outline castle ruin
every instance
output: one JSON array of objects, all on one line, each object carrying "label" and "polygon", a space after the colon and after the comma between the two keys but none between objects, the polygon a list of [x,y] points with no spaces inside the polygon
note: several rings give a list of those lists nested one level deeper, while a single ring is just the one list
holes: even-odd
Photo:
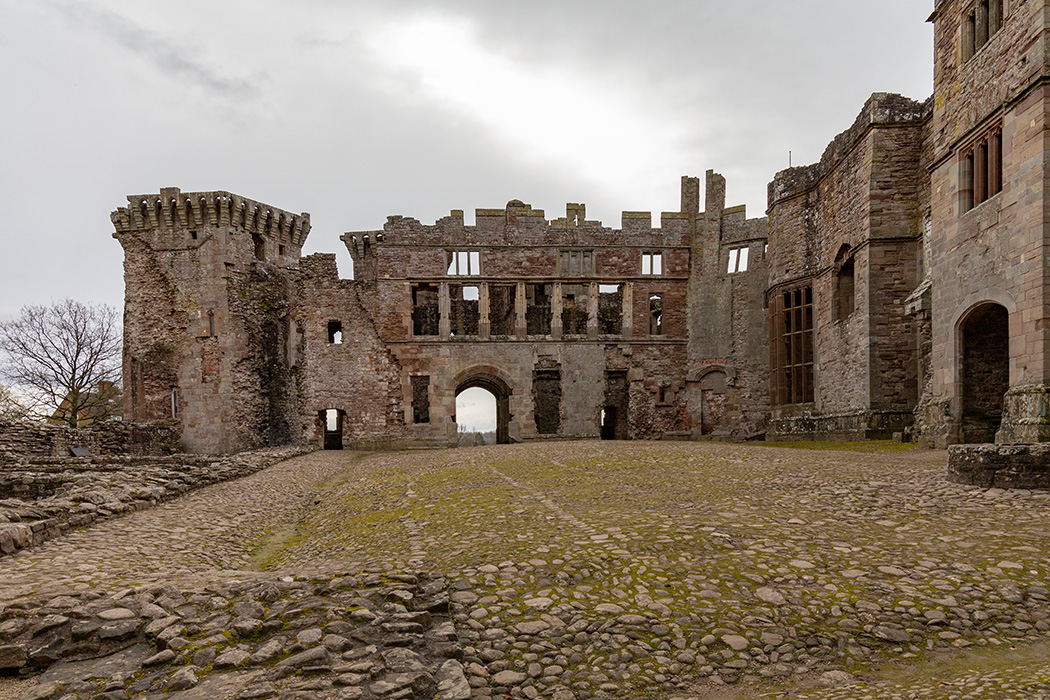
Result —
[{"label": "castle ruin", "polygon": [[456,439],[456,396],[469,387],[483,387],[496,397],[499,442],[558,437],[693,439],[869,439],[913,432],[922,444],[939,447],[961,443],[1037,443],[1050,440],[1050,277],[1047,184],[1047,0],[940,0],[930,20],[935,26],[935,94],[922,103],[886,93],[873,94],[852,126],[833,140],[818,163],[777,173],[770,185],[767,218],[748,219],[743,207],[726,207],[724,178],[709,170],[702,199],[699,179],[683,177],[678,212],[624,212],[618,229],[587,218],[584,204],[569,204],[557,219],[516,199],[500,209],[478,209],[472,226],[458,209],[432,224],[391,216],[380,230],[346,233],[342,239],[354,260],[355,280],[339,279],[333,254],[300,255],[310,218],[225,192],[185,193],[173,188],[133,197],[111,216],[125,253],[125,419],[174,421],[188,450],[214,453],[296,441],[328,445],[439,445]]}]

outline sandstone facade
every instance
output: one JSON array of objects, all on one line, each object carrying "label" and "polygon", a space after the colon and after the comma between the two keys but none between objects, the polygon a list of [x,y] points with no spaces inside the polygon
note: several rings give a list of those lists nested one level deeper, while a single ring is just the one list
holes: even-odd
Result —
[{"label": "sandstone facade", "polygon": [[396,215],[380,229],[343,235],[355,264],[355,280],[339,280],[332,255],[299,256],[310,218],[222,192],[136,195],[112,216],[126,253],[125,415],[132,420],[174,420],[188,450],[223,451],[290,442],[441,445],[456,439],[455,398],[468,387],[483,387],[496,395],[499,442],[552,437],[866,439],[914,432],[923,444],[941,447],[958,442],[1038,442],[1050,439],[1050,280],[1043,250],[1047,246],[1046,26],[1050,0],[938,0],[935,11],[935,94],[923,103],[887,93],[874,93],[851,128],[834,138],[819,163],[778,173],[770,185],[768,219],[747,219],[743,208],[725,208],[725,180],[709,170],[702,201],[698,179],[683,177],[680,211],[661,213],[658,227],[649,212],[624,212],[619,230],[588,219],[583,204],[567,204],[565,217],[551,219],[517,199],[501,209],[478,209],[472,226],[458,209],[431,225]]},{"label": "sandstone facade", "polygon": [[299,255],[310,219],[226,193],[184,193],[171,187],[156,195],[136,195],[112,216],[126,256],[125,403],[131,420],[167,420],[177,424],[189,451],[222,452],[289,442],[369,445],[446,444],[457,439],[456,396],[469,387],[484,387],[496,396],[499,442],[551,437],[684,438],[711,435],[741,439],[764,434],[768,403],[763,310],[765,219],[748,220],[743,207],[725,208],[725,179],[709,171],[705,211],[700,211],[700,180],[683,177],[681,211],[663,213],[656,228],[649,212],[624,212],[620,230],[587,219],[584,204],[568,204],[565,217],[547,221],[542,211],[515,200],[502,209],[478,209],[475,225],[466,225],[461,210],[429,226],[407,217],[390,217],[383,229],[342,236],[355,263],[355,280],[339,279],[333,254]]}]

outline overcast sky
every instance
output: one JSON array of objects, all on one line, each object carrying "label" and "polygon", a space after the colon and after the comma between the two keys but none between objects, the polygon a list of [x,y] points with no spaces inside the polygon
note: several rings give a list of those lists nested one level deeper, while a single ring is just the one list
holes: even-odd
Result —
[{"label": "overcast sky", "polygon": [[4,199],[0,318],[10,317],[22,305],[68,296],[120,306],[123,298],[121,246],[111,237],[109,214],[131,194],[156,193],[161,186],[230,191],[295,212],[310,211],[314,227],[306,251],[339,252],[341,274],[350,276],[349,261],[337,236],[344,231],[379,228],[392,213],[432,222],[452,209],[500,206],[519,198],[557,217],[567,201],[586,201],[589,216],[618,227],[621,210],[678,210],[679,176],[714,169],[727,176],[729,204],[746,203],[751,217],[764,213],[766,182],[793,157],[796,165],[815,161],[835,134],[849,127],[870,92],[897,92],[922,100],[932,92],[932,0],[717,0],[456,1],[254,0],[147,2],[141,0],[0,0],[0,196]]}]

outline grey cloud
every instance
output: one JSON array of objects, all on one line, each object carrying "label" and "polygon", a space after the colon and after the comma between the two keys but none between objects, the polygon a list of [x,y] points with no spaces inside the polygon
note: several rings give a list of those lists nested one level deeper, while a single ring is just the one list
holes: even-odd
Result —
[{"label": "grey cloud", "polygon": [[232,97],[242,98],[253,97],[259,93],[252,81],[222,75],[210,66],[198,60],[160,34],[137,24],[126,17],[103,8],[79,2],[67,2],[63,0],[50,0],[49,4],[74,24],[88,28],[96,33],[102,39],[113,42],[144,59],[168,76],[199,86],[209,91]]}]

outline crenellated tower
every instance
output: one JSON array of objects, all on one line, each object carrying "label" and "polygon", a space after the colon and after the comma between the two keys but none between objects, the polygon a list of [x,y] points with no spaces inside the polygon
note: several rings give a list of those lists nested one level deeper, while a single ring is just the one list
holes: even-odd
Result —
[{"label": "crenellated tower", "polygon": [[295,214],[223,191],[184,193],[177,188],[164,188],[157,194],[128,196],[128,205],[111,213],[115,237],[125,250],[124,379],[124,416],[131,421],[171,420],[179,423],[185,449],[195,452],[228,452],[297,439],[296,374],[301,336],[297,328],[294,298],[298,262],[310,225],[309,214]]}]

